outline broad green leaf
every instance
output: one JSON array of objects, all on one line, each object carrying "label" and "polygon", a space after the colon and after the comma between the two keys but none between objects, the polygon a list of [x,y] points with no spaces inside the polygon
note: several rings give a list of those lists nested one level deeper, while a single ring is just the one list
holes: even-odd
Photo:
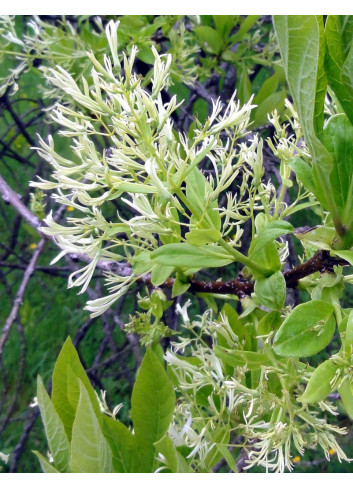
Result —
[{"label": "broad green leaf", "polygon": [[37,385],[37,397],[49,447],[50,452],[53,458],[55,467],[57,468],[59,472],[67,472],[69,467],[70,451],[70,444],[63,424],[58,414],[55,409],[51,400],[43,384],[42,379],[38,376]]},{"label": "broad green leaf", "polygon": [[259,322],[256,329],[257,329],[257,335],[260,336],[264,336],[268,335],[271,331],[275,331],[279,326],[281,323],[281,317],[279,312],[277,311],[272,311],[264,316]]},{"label": "broad green leaf", "polygon": [[315,195],[325,208],[331,212],[336,227],[342,228],[332,193],[329,177],[332,167],[332,158],[320,140],[322,135],[324,116],[324,102],[327,84],[324,69],[324,39],[323,20],[322,16],[279,15],[274,17],[274,25],[278,40],[288,83],[303,130],[306,141],[313,159],[313,177],[315,185]]},{"label": "broad green leaf", "polygon": [[255,96],[253,102],[256,106],[260,104],[271,95],[275,93],[278,87],[279,83],[279,75],[276,71],[272,76],[265,80],[257,94]]},{"label": "broad green leaf", "polygon": [[114,469],[114,472],[121,473],[129,473],[138,472],[139,462],[140,456],[138,447],[134,436],[125,425],[118,421],[104,415],[103,420],[103,434],[110,446],[112,454],[112,461]]},{"label": "broad green leaf", "polygon": [[192,213],[191,221],[198,227],[202,227],[206,229],[214,228],[219,231],[221,227],[221,221],[219,213],[216,209],[218,205],[217,201],[207,202],[206,195],[211,189],[210,185],[199,169],[195,167],[186,178],[186,197],[191,206],[189,208]]},{"label": "broad green leaf", "polygon": [[338,390],[345,409],[348,415],[352,420],[353,418],[353,396],[351,386],[349,380],[345,380],[342,384]]},{"label": "broad green leaf", "polygon": [[293,228],[291,224],[285,221],[278,220],[273,222],[268,223],[258,234],[254,239],[251,244],[249,251],[249,256],[252,257],[252,256],[256,257],[256,254],[266,246],[266,244],[271,242],[281,236],[292,232]]},{"label": "broad green leaf", "polygon": [[193,472],[193,471],[182,455],[178,452],[169,436],[167,434],[154,444],[157,452],[162,454],[165,459],[165,465],[169,468],[172,473],[189,473]]},{"label": "broad green leaf", "polygon": [[304,185],[305,189],[309,191],[315,195],[315,187],[312,168],[309,164],[305,163],[301,158],[293,157],[289,163],[289,167],[293,170],[296,175],[297,179]]},{"label": "broad green leaf", "polygon": [[56,470],[42,454],[37,451],[33,451],[33,453],[37,456],[41,466],[42,471],[45,473],[60,473],[60,471]]},{"label": "broad green leaf", "polygon": [[284,307],[286,296],[286,284],[285,280],[281,271],[277,271],[277,272],[266,278],[260,278],[255,281],[254,291],[259,302],[270,309],[274,309],[276,310],[281,309]]},{"label": "broad green leaf", "polygon": [[70,466],[71,472],[84,473],[111,473],[113,468],[112,459],[112,452],[108,443],[103,434],[100,422],[94,410],[88,393],[82,381],[79,379],[80,392],[80,396],[72,429],[71,452],[71,457]]},{"label": "broad green leaf", "polygon": [[330,15],[327,19],[325,26],[326,47],[325,58],[325,67],[328,81],[334,92],[339,102],[345,111],[352,124],[353,124],[353,53],[352,47],[353,31],[353,16]]},{"label": "broad green leaf", "polygon": [[224,40],[228,41],[228,37],[231,31],[234,27],[236,24],[236,17],[238,16],[232,15],[213,15],[213,19],[217,30]]},{"label": "broad green leaf", "polygon": [[324,101],[326,93],[326,82],[323,63],[324,59],[324,41],[323,20],[322,16],[304,15],[275,15],[274,20],[274,25],[280,47],[281,54],[290,90],[303,128],[304,134],[309,145],[317,145],[316,136],[320,135],[322,131],[324,118]]},{"label": "broad green leaf", "polygon": [[190,232],[186,233],[185,238],[189,244],[197,246],[201,246],[210,243],[216,243],[221,239],[221,234],[218,230],[214,229],[192,229]]},{"label": "broad green leaf", "polygon": [[319,365],[312,374],[304,392],[297,400],[303,403],[315,403],[324,400],[327,396],[332,390],[331,382],[333,379],[339,366],[334,363],[331,359],[329,359]]},{"label": "broad green leaf", "polygon": [[53,376],[52,401],[55,409],[59,415],[63,423],[69,439],[71,439],[71,431],[79,398],[79,387],[76,379],[80,379],[87,391],[91,401],[93,408],[97,415],[101,412],[99,406],[95,393],[83,368],[77,353],[73,345],[70,337],[68,337],[63,346],[55,365]]},{"label": "broad green leaf", "polygon": [[319,225],[306,231],[302,233],[295,233],[295,237],[299,239],[304,242],[314,246],[319,249],[330,250],[334,240],[337,236],[336,231],[333,227],[323,226]]},{"label": "broad green leaf", "polygon": [[353,209],[353,127],[346,114],[339,114],[330,118],[325,126],[323,141],[326,147],[332,156],[333,162],[333,166],[330,178],[333,194],[341,219],[344,225],[348,224],[352,217]]},{"label": "broad green leaf", "polygon": [[151,274],[151,280],[153,285],[157,287],[166,281],[174,271],[174,267],[165,265],[161,265],[159,264],[154,267]]},{"label": "broad green leaf", "polygon": [[151,261],[158,264],[176,267],[206,268],[215,267],[220,267],[225,266],[234,261],[234,258],[226,254],[222,247],[215,245],[194,246],[187,243],[178,243],[174,244],[169,244],[161,247],[151,253]]},{"label": "broad green leaf", "polygon": [[285,320],[277,332],[274,339],[273,347],[276,353],[283,356],[287,356],[304,357],[313,355],[317,353],[327,346],[331,340],[335,329],[335,320],[333,316],[334,309],[332,305],[323,301],[315,300],[298,305]]},{"label": "broad green leaf", "polygon": [[181,274],[177,273],[173,284],[172,291],[172,298],[176,297],[183,294],[190,288],[191,284],[189,281],[185,281],[185,277]]},{"label": "broad green leaf", "polygon": [[[252,253],[251,258],[252,262],[253,262],[264,267],[268,270],[268,275],[277,271],[281,269],[282,265],[280,261],[279,253],[274,241],[269,242],[263,247],[256,252],[256,254]],[[257,272],[252,272],[255,278],[259,275],[259,277],[263,277],[260,275]]]},{"label": "broad green leaf", "polygon": [[[271,114],[275,109],[279,112],[281,112],[285,105],[286,94],[285,90],[280,90],[280,91],[272,93],[264,100],[257,107],[254,112],[253,122],[255,127],[262,125],[268,124],[268,114]],[[256,102],[254,99],[254,105]]]},{"label": "broad green leaf", "polygon": [[222,36],[219,32],[212,28],[208,26],[201,26],[193,29],[199,38],[201,42],[206,49],[206,50],[211,52],[215,54],[219,54],[222,48],[223,42]]},{"label": "broad green leaf", "polygon": [[174,410],[175,402],[175,395],[173,385],[161,364],[151,349],[147,349],[145,356],[141,365],[139,371],[133,390],[131,404],[132,404],[131,413],[136,439],[141,455],[141,464],[139,468],[139,472],[149,472],[152,470],[154,458],[154,443],[161,439],[168,430]]}]

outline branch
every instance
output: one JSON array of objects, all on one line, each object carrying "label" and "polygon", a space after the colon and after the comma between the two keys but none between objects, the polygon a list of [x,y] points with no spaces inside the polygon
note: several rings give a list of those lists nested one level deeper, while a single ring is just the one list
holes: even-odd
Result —
[{"label": "branch", "polygon": [[5,344],[8,339],[12,326],[16,320],[20,306],[22,305],[24,294],[30,279],[33,273],[38,259],[44,248],[46,242],[46,238],[42,238],[37,247],[26,270],[25,270],[22,281],[18,290],[10,313],[6,321],[1,333],[0,342],[0,358],[2,355],[3,349]]},{"label": "branch", "polygon": [[[332,272],[334,265],[348,266],[350,264],[344,260],[331,257],[328,251],[324,250],[318,250],[309,260],[294,268],[283,273],[288,288],[296,288],[298,284],[299,280],[318,271],[321,273]],[[239,277],[229,281],[200,281],[192,279],[189,291],[196,293],[205,293],[228,294],[236,295],[241,298],[252,293],[256,282]],[[53,238],[45,235],[37,229],[43,224],[39,220],[21,201],[19,197],[7,184],[0,175],[0,192],[5,201],[13,206],[40,235],[55,242]],[[131,266],[127,263],[100,260],[95,268],[105,271],[111,272],[121,276],[129,276],[132,272]],[[88,255],[80,254],[70,254],[71,259],[84,261],[88,263],[92,260]],[[150,273],[139,277],[139,281],[147,285],[153,286]],[[169,278],[159,287],[164,288],[172,288],[174,283],[174,278]]]}]

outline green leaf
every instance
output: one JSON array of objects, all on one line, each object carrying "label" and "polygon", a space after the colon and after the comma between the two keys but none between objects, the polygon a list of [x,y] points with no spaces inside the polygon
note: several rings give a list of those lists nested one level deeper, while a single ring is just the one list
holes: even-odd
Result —
[{"label": "green leaf", "polygon": [[347,323],[345,331],[345,334],[343,342],[344,347],[347,354],[347,355],[351,355],[351,354],[353,350],[353,310],[352,310],[349,315],[347,319]]},{"label": "green leaf", "polygon": [[332,305],[323,301],[315,300],[298,305],[285,320],[277,332],[274,339],[273,347],[276,353],[283,356],[287,356],[304,357],[313,355],[317,353],[327,346],[331,340],[335,329],[335,321],[333,315],[334,309]]},{"label": "green leaf", "polygon": [[221,453],[223,457],[226,461],[231,470],[235,473],[239,472],[238,471],[233,455],[229,452],[227,445],[219,444],[217,444],[217,447],[220,453]]},{"label": "green leaf", "polygon": [[184,457],[178,452],[169,436],[165,434],[159,441],[154,444],[157,452],[162,454],[165,459],[165,465],[169,468],[172,473],[192,473],[193,471],[186,461]]},{"label": "green leaf", "polygon": [[162,265],[159,264],[153,268],[151,275],[151,280],[153,285],[157,287],[166,281],[174,271],[174,266]]},{"label": "green leaf", "polygon": [[315,185],[313,177],[313,173],[312,169],[310,165],[306,163],[300,158],[294,156],[289,163],[289,167],[293,170],[296,175],[297,179],[304,185],[305,189],[315,194]]},{"label": "green leaf", "polygon": [[245,63],[241,63],[239,69],[239,75],[237,85],[237,97],[241,104],[244,104],[248,102],[252,94],[252,88],[251,83],[249,77],[247,65]]},{"label": "green leaf", "polygon": [[353,250],[331,250],[331,254],[337,256],[338,256],[344,260],[345,260],[351,264],[353,267]]},{"label": "green leaf", "polygon": [[[254,111],[253,122],[255,127],[262,125],[268,124],[268,114],[272,113],[276,109],[279,113],[283,110],[285,103],[286,94],[285,89],[277,92],[272,93],[262,101]],[[254,104],[258,103],[254,99]]]},{"label": "green leaf", "polygon": [[42,381],[40,377],[38,377],[37,384],[37,397],[49,447],[50,452],[54,460],[54,464],[59,472],[67,472],[69,467],[70,451],[70,444],[63,424],[57,412],[56,411],[50,398],[46,391]]},{"label": "green leaf", "polygon": [[245,35],[257,21],[258,20],[260,16],[258,15],[248,15],[241,23],[240,27],[238,31],[231,39],[232,43],[235,43],[241,41]]},{"label": "green leaf", "polygon": [[281,271],[278,271],[267,278],[260,278],[255,281],[254,291],[259,302],[270,309],[274,309],[276,310],[281,309],[284,307],[286,296],[286,284],[285,280]]},{"label": "green leaf", "polygon": [[297,400],[303,403],[314,403],[319,402],[326,398],[329,393],[333,390],[331,384],[331,382],[333,379],[339,366],[334,363],[331,359],[329,359],[319,365],[312,374],[304,392]]},{"label": "green leaf", "polygon": [[245,366],[250,370],[259,368],[261,366],[271,365],[270,359],[263,353],[250,351],[236,350],[226,348],[215,345],[214,350],[216,356],[226,364],[232,366],[232,367]]},{"label": "green leaf", "polygon": [[304,242],[314,246],[319,249],[330,250],[334,240],[337,236],[335,229],[333,227],[323,226],[319,225],[306,231],[302,233],[295,233],[295,237],[299,239]]},{"label": "green leaf", "polygon": [[346,114],[339,114],[330,118],[325,126],[323,141],[325,146],[332,155],[333,163],[333,167],[330,176],[330,180],[335,201],[342,221],[344,225],[348,224],[352,217],[353,207],[353,127]]},{"label": "green leaf", "polygon": [[81,380],[79,380],[80,395],[75,418],[72,429],[71,452],[71,459],[70,464],[71,472],[84,473],[108,473],[112,472],[112,453],[109,445],[103,434],[100,422],[93,408],[91,400],[86,388]]},{"label": "green leaf", "polygon": [[191,283],[190,282],[185,280],[185,276],[183,274],[177,273],[173,284],[172,291],[172,298],[176,297],[183,294],[188,290],[191,285]]},{"label": "green leaf", "polygon": [[217,32],[222,36],[222,39],[228,40],[227,38],[233,28],[236,24],[235,21],[237,16],[233,15],[212,15],[216,28]]},{"label": "green leaf", "polygon": [[212,432],[210,431],[207,432],[207,436],[210,441],[214,443],[213,447],[209,451],[205,457],[204,462],[206,469],[210,471],[222,458],[223,456],[222,450],[218,449],[220,445],[228,445],[230,436],[230,431],[229,427],[219,423],[213,430]]},{"label": "green leaf", "polygon": [[59,471],[55,469],[43,455],[37,451],[33,451],[34,454],[38,457],[41,467],[42,471],[45,473],[60,473]]},{"label": "green leaf", "polygon": [[201,246],[210,243],[216,243],[221,239],[221,234],[218,230],[214,229],[192,229],[190,232],[186,233],[185,238],[189,244],[197,246]]},{"label": "green leaf", "polygon": [[256,254],[261,250],[269,243],[281,236],[292,232],[293,228],[291,224],[285,221],[278,220],[278,221],[271,222],[264,226],[252,242],[249,251],[249,255],[251,259],[252,256],[256,257]]},{"label": "green leaf", "polygon": [[202,26],[194,28],[194,29],[201,42],[203,46],[208,51],[218,55],[221,51],[223,43],[222,35],[214,29],[208,26]]},{"label": "green leaf", "polygon": [[349,380],[345,380],[342,384],[338,390],[345,409],[348,415],[352,420],[353,418],[353,396],[351,386]]},{"label": "green leaf", "polygon": [[249,333],[249,329],[243,324],[239,318],[238,314],[227,302],[223,307],[221,312],[221,316],[225,316],[232,330],[238,337],[240,345],[242,346],[244,350],[251,350],[251,346],[252,342]]},{"label": "green leaf", "polygon": [[198,168],[195,167],[190,173],[186,179],[186,197],[190,205],[190,210],[192,214],[191,222],[198,227],[203,227],[207,229],[213,228],[219,231],[221,227],[221,221],[219,213],[216,209],[218,205],[217,201],[208,202],[206,198],[206,193],[210,192],[211,188],[209,183]]},{"label": "green leaf", "polygon": [[138,472],[139,463],[140,457],[139,448],[136,444],[136,441],[134,436],[125,425],[118,421],[104,415],[103,420],[103,433],[110,446],[112,453],[112,461],[115,473],[129,473]]},{"label": "green leaf", "polygon": [[72,426],[75,416],[76,408],[79,400],[80,392],[79,386],[77,380],[79,379],[84,384],[89,396],[94,410],[98,416],[100,413],[100,408],[95,393],[83,368],[77,353],[73,345],[70,337],[68,337],[63,346],[55,365],[53,377],[52,402],[63,423],[70,441],[71,435]]},{"label": "green leaf", "polygon": [[342,225],[340,222],[336,206],[333,197],[329,177],[332,167],[332,158],[319,139],[322,135],[324,116],[324,101],[326,94],[326,81],[324,69],[324,39],[323,20],[322,16],[279,15],[274,17],[274,25],[278,40],[288,83],[310,152],[313,158],[313,176],[315,184],[315,195],[325,208],[331,212],[336,227],[341,229]]},{"label": "green leaf", "polygon": [[154,457],[154,448],[153,444],[162,438],[168,430],[174,410],[175,402],[175,396],[173,385],[161,364],[151,349],[147,349],[145,356],[141,365],[139,371],[133,390],[131,404],[132,404],[131,413],[136,439],[141,455],[141,464],[139,472],[152,472]]},{"label": "green leaf", "polygon": [[234,258],[226,254],[222,247],[215,245],[194,246],[187,243],[176,243],[172,244],[164,245],[151,253],[151,258],[152,262],[175,267],[207,268],[214,267],[220,267],[225,266],[234,261]]},{"label": "green leaf", "polygon": [[353,48],[352,40],[353,36],[353,16],[330,15],[327,19],[325,26],[326,47],[325,58],[325,67],[328,81],[344,111],[353,125]]}]

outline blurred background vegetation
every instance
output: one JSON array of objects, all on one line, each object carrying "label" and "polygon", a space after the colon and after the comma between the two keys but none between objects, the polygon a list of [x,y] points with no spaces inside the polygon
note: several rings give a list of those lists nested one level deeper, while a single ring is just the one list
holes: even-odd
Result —
[{"label": "blurred background vegetation", "polygon": [[[74,257],[66,257],[53,266],[49,264],[59,251],[49,240],[40,255],[0,358],[0,451],[11,456],[7,464],[0,461],[0,472],[40,472],[40,467],[31,450],[46,451],[46,443],[37,407],[30,407],[36,392],[36,378],[39,373],[49,389],[55,360],[67,336],[71,336],[96,390],[106,390],[109,406],[124,403],[121,420],[127,422],[131,392],[137,368],[143,355],[136,334],[125,334],[124,327],[138,306],[138,295],[143,285],[138,285],[101,317],[92,320],[84,309],[85,302],[100,293],[101,281],[97,274],[84,296],[77,295],[77,291],[67,288],[67,278],[77,267]],[[212,101],[220,97],[222,102],[228,101],[236,88],[241,103],[246,102],[254,93],[253,131],[264,137],[272,136],[266,115],[276,109],[284,121],[286,116],[284,101],[289,96],[270,17],[266,16],[120,16],[118,35],[120,49],[130,52],[133,43],[139,47],[135,69],[148,78],[154,59],[150,48],[154,44],[159,52],[173,54],[171,85],[164,93],[166,100],[175,94],[185,104],[178,111],[174,121],[176,130],[188,132],[192,126],[194,114],[203,122],[212,108]],[[54,138],[56,151],[65,157],[65,141],[59,137],[57,124],[50,118],[51,108],[59,95],[45,81],[42,70],[60,64],[77,80],[83,74],[89,78],[90,62],[84,53],[92,50],[100,61],[110,51],[103,29],[112,16],[100,17],[16,16],[15,31],[11,31],[7,17],[0,18],[0,174],[26,205],[41,218],[51,210],[57,211],[52,201],[43,199],[38,193],[34,203],[29,182],[39,177],[50,178],[49,166],[37,155],[37,132],[45,139],[50,133]],[[38,233],[18,215],[12,207],[0,198],[0,329],[4,327],[26,270],[40,239]],[[310,451],[302,458],[294,457],[297,472],[352,472],[353,465],[340,464],[334,456],[329,463],[320,452]],[[348,456],[353,457],[352,424],[342,411],[339,416],[339,423],[349,427],[349,434],[340,442]],[[312,209],[296,213],[295,227],[314,226],[319,220]],[[193,298],[192,315],[201,312],[208,307],[217,308],[219,304],[212,298]],[[265,150],[265,167],[268,177],[275,181],[279,163]],[[289,267],[297,264],[301,250],[294,237],[290,244]],[[171,329],[178,330],[175,304],[166,313],[165,322]],[[345,292],[343,307],[352,307],[352,291]],[[291,291],[289,300],[292,305],[299,300],[299,291]],[[235,270],[228,266],[224,273],[224,279],[234,276]],[[109,204],[113,219],[117,209],[117,203]],[[69,207],[62,210],[65,215],[73,215],[74,209]],[[119,212],[123,215],[130,212],[119,203]],[[333,352],[320,353],[320,360]],[[247,248],[246,233],[242,247]]]}]

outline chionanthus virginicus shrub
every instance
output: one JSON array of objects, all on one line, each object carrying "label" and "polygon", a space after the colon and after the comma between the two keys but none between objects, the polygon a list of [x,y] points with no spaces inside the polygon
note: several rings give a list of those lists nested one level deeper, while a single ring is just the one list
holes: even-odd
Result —
[{"label": "chionanthus virginicus shrub", "polygon": [[[136,378],[131,403],[132,429],[117,421],[119,406],[111,412],[103,399],[98,400],[68,338],[54,369],[52,398],[38,381],[38,399],[50,449],[51,461],[38,454],[44,471],[101,472],[209,472],[223,458],[230,470],[236,471],[236,459],[241,449],[246,451],[246,467],[261,466],[274,471],[292,470],[292,457],[319,445],[328,459],[334,451],[341,461],[348,459],[335,438],[347,430],[327,421],[327,413],[337,415],[337,405],[327,397],[337,390],[347,414],[353,418],[353,311],[339,305],[345,286],[352,283],[353,276],[342,273],[344,265],[353,264],[353,43],[353,18],[329,15],[325,25],[321,16],[277,16],[274,23],[293,104],[286,101],[288,120],[282,121],[276,111],[269,116],[275,135],[265,141],[251,130],[253,99],[241,105],[234,94],[226,107],[214,100],[212,112],[203,125],[196,119],[187,134],[174,130],[171,116],[184,104],[174,96],[166,103],[162,94],[169,81],[172,55],[160,55],[152,46],[153,72],[148,83],[133,71],[137,48],[128,56],[118,50],[117,23],[109,22],[106,33],[111,53],[101,64],[93,54],[86,54],[92,68],[89,77],[77,81],[62,67],[48,69],[45,76],[61,98],[51,113],[73,153],[69,159],[57,153],[52,139],[40,141],[39,153],[52,166],[52,179],[31,184],[44,190],[53,190],[52,198],[76,210],[63,227],[48,214],[42,231],[54,237],[61,251],[57,259],[70,252],[85,258],[88,264],[71,275],[68,283],[85,291],[97,267],[104,270],[107,291],[104,296],[87,302],[86,309],[95,317],[108,309],[139,280],[152,287],[139,302],[144,312],[136,312],[126,329],[139,334],[147,352]],[[302,264],[293,271],[283,271],[289,248],[284,236],[294,232],[292,217],[310,206],[322,222],[310,231],[295,233],[303,248]],[[190,317],[188,300],[176,306],[183,323],[176,335],[162,320],[163,313],[171,304],[165,292],[169,287],[172,298],[192,290],[210,306],[202,316]],[[232,262],[242,267],[240,278],[229,281],[201,282],[194,277],[203,268],[219,269],[219,278]],[[266,145],[280,161],[278,177],[272,181],[264,177],[263,152]],[[314,369],[309,358],[328,347],[334,336],[340,342],[337,351]],[[304,288],[311,298],[294,307],[286,302],[287,286]],[[122,202],[132,210],[132,216],[107,214],[106,205],[109,201]],[[250,222],[247,253],[240,252],[244,227]],[[163,352],[159,340],[172,334],[169,348]],[[214,306],[215,298],[225,301],[220,313]],[[238,191],[229,191],[236,181]],[[242,302],[236,313],[236,301]]]}]

